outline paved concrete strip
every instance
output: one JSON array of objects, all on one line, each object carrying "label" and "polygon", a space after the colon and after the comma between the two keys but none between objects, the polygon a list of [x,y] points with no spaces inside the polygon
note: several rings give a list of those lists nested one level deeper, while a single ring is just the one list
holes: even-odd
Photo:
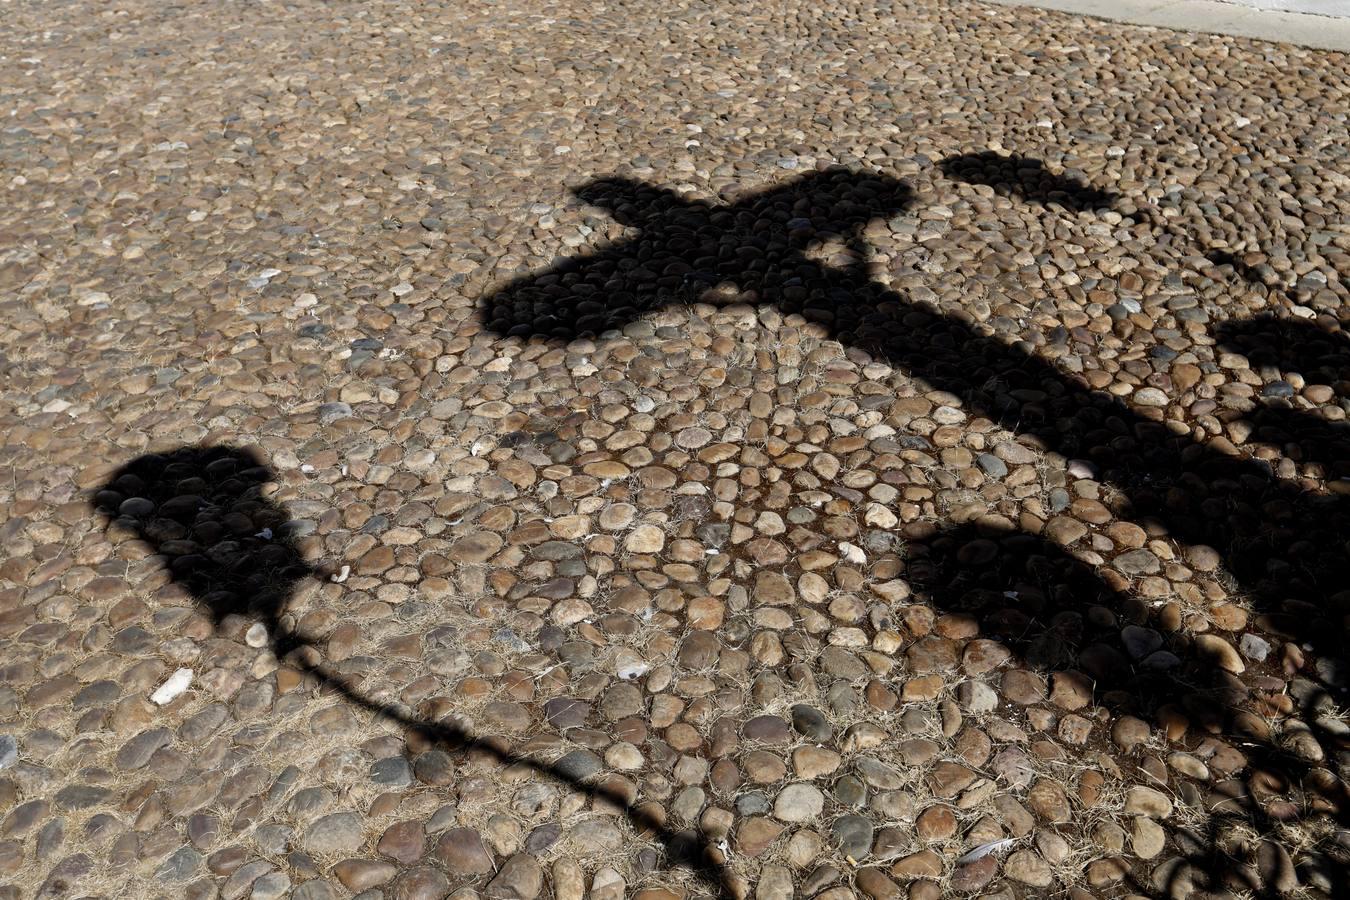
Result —
[{"label": "paved concrete strip", "polygon": [[1258,9],[1282,11],[1336,17],[1350,17],[1350,0],[1226,0],[1229,2]]},{"label": "paved concrete strip", "polygon": [[1252,8],[1214,0],[1038,0],[1028,3],[1017,0],[985,0],[995,5],[1027,5],[1121,22],[1170,28],[1178,30],[1223,34],[1281,42],[1316,48],[1350,52],[1350,19],[1304,13]]}]

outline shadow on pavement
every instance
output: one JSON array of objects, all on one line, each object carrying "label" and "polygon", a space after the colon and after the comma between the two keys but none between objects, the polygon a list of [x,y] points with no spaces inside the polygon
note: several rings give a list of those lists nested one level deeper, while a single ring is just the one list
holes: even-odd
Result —
[{"label": "shadow on pavement", "polygon": [[[1089,459],[1099,470],[1098,479],[1123,491],[1127,502],[1120,514],[1154,521],[1170,536],[1186,545],[1213,546],[1265,614],[1296,638],[1321,644],[1325,652],[1339,652],[1350,599],[1344,526],[1350,519],[1339,497],[1319,494],[1277,475],[1269,462],[1237,455],[1170,428],[1158,408],[1134,407],[1110,393],[1095,390],[1032,353],[929,305],[911,301],[869,279],[864,258],[855,253],[845,266],[826,265],[805,255],[812,243],[836,236],[858,247],[864,223],[902,211],[910,192],[897,180],[831,169],[721,207],[683,200],[666,191],[619,180],[598,181],[577,192],[589,203],[615,210],[621,221],[642,227],[640,234],[589,256],[568,260],[541,274],[514,281],[482,299],[479,311],[488,330],[504,335],[565,339],[619,327],[664,304],[710,298],[709,287],[731,281],[739,290],[733,299],[771,304],[826,327],[833,339],[871,352],[895,366],[965,400],[968,408],[1065,456]],[[1110,197],[1062,178],[1057,184],[1036,169],[1031,197]],[[1321,423],[1325,438],[1335,440],[1334,431]],[[1018,171],[1030,171],[1030,162],[1020,159]]]},{"label": "shadow on pavement", "polygon": [[262,624],[277,658],[315,677],[320,684],[351,703],[405,728],[410,745],[482,754],[503,766],[522,766],[623,811],[637,832],[650,835],[664,846],[668,865],[688,867],[721,896],[733,896],[713,848],[692,831],[676,831],[614,789],[571,772],[566,762],[551,764],[504,748],[501,739],[474,733],[449,717],[438,720],[420,717],[362,695],[320,662],[320,640],[282,627],[287,602],[301,579],[328,576],[303,560],[293,538],[293,525],[285,511],[263,495],[264,485],[276,479],[265,461],[253,450],[227,446],[191,447],[139,457],[116,472],[94,496],[94,506],[105,518],[109,532],[121,530],[147,543],[175,582],[185,588],[219,628],[232,616]]},{"label": "shadow on pavement", "polygon": [[[1318,386],[1317,402],[1321,404],[1344,402],[1350,383],[1350,338],[1341,329],[1341,323],[1325,315],[1320,322],[1264,315],[1245,320],[1221,322],[1215,330],[1220,349],[1245,356],[1254,368],[1274,369],[1281,373],[1297,373],[1306,383]],[[1243,417],[1253,426],[1252,440],[1273,445],[1287,458],[1297,463],[1314,463],[1321,467],[1321,477],[1332,480],[1350,479],[1350,423],[1325,419],[1321,412],[1294,406],[1299,390],[1283,377],[1266,385]]]},{"label": "shadow on pavement", "polygon": [[941,171],[952,179],[968,183],[989,185],[998,194],[1044,205],[1057,204],[1073,211],[1095,211],[1115,208],[1122,197],[1114,192],[1097,189],[1079,179],[1053,173],[1038,159],[1016,155],[1005,155],[991,150],[944,158],[938,165]]},{"label": "shadow on pavement", "polygon": [[[856,174],[840,169],[831,169],[804,177],[786,187],[754,194],[726,206],[686,200],[664,189],[622,179],[598,180],[577,190],[578,198],[611,214],[620,223],[641,229],[641,235],[592,254],[564,261],[542,274],[517,280],[490,294],[479,309],[487,327],[498,334],[562,339],[617,328],[666,305],[719,294],[746,302],[769,302],[788,308],[812,301],[815,289],[826,285],[820,265],[805,255],[812,246],[831,240],[843,241],[853,253],[865,253],[859,233],[870,220],[898,215],[908,207],[912,194],[905,184],[885,176]],[[816,307],[817,316],[828,317],[833,306],[847,303],[845,298],[832,298]]]},{"label": "shadow on pavement", "polygon": [[[1240,678],[1228,656],[1216,654],[1194,636],[1161,627],[1151,605],[1109,581],[1051,541],[1016,531],[994,531],[973,526],[915,529],[905,573],[917,598],[944,612],[969,616],[979,624],[978,635],[995,643],[973,658],[993,670],[1004,666],[1002,696],[1016,703],[1045,704],[1056,709],[1046,726],[1066,745],[1086,753],[1100,748],[1106,736],[1089,737],[1094,706],[1108,709],[1117,723],[1109,738],[1126,752],[1108,751],[1119,759],[1129,783],[1167,788],[1168,772],[1134,751],[1150,733],[1126,724],[1140,719],[1167,736],[1171,749],[1185,749],[1207,763],[1213,782],[1202,787],[1180,779],[1170,801],[1205,813],[1193,823],[1163,822],[1179,862],[1155,870],[1151,878],[1129,874],[1124,880],[1149,897],[1238,895],[1281,896],[1298,883],[1294,863],[1276,837],[1284,827],[1323,820],[1346,826],[1350,799],[1341,780],[1309,760],[1346,743],[1314,723],[1330,696],[1308,682],[1291,697],[1283,694],[1284,681],[1249,672]],[[1321,840],[1313,863],[1303,860],[1304,876],[1312,864],[1332,897],[1344,896],[1350,865],[1338,840]],[[1281,741],[1266,720],[1294,710],[1312,725],[1301,745]],[[968,675],[981,676],[968,659],[962,663]],[[1296,802],[1287,797],[1297,787],[1302,795]],[[1079,800],[1090,805],[1079,782]],[[1281,698],[1295,702],[1281,710]]]},{"label": "shadow on pavement", "polygon": [[[903,182],[831,168],[721,205],[686,200],[666,190],[621,179],[592,182],[577,193],[639,234],[504,286],[481,300],[484,326],[498,334],[561,340],[617,328],[666,304],[699,300],[767,303],[823,326],[832,335],[964,399],[967,409],[1023,436],[1027,443],[1091,462],[1098,481],[1116,491],[1115,518],[1143,523],[1143,537],[1170,537],[1232,575],[1256,608],[1256,629],[1285,642],[1262,666],[1284,670],[1284,679],[1250,671],[1231,646],[1222,651],[1179,619],[1173,622],[1134,591],[1166,570],[1154,553],[1134,553],[1129,565],[1090,566],[1042,534],[962,525],[910,526],[905,574],[918,598],[943,611],[966,613],[1008,654],[1007,663],[1050,672],[1049,689],[1062,680],[1090,708],[1149,719],[1178,745],[1209,754],[1219,779],[1201,789],[1184,780],[1181,801],[1209,812],[1207,832],[1171,824],[1168,835],[1184,859],[1133,883],[1143,893],[1169,895],[1188,884],[1211,891],[1268,891],[1281,880],[1255,874],[1262,859],[1294,865],[1275,842],[1233,843],[1234,824],[1263,835],[1279,826],[1320,818],[1350,825],[1344,787],[1329,768],[1347,748],[1346,736],[1324,713],[1345,684],[1340,659],[1350,598],[1346,556],[1347,513],[1342,499],[1277,473],[1272,465],[1172,427],[1158,408],[1132,406],[961,318],[889,290],[869,276],[865,230],[871,222],[905,212],[912,195]],[[257,617],[278,653],[351,701],[442,745],[484,751],[505,765],[524,765],[617,806],[665,845],[669,863],[691,866],[711,888],[731,897],[731,880],[702,834],[669,830],[623,797],[446,721],[430,721],[364,698],[319,662],[317,641],[282,629],[282,610],[299,580],[317,575],[296,550],[285,512],[262,496],[268,466],[250,451],[218,446],[143,457],[113,476],[94,502],[113,528],[126,528],[153,547],[172,576],[220,622],[233,615]],[[990,177],[1026,198],[1082,210],[1111,204],[1113,197],[1020,158]],[[1307,341],[1265,322],[1224,326],[1219,337],[1258,355],[1279,344],[1274,365],[1305,361]],[[1324,420],[1294,410],[1300,435],[1335,467],[1342,457],[1340,433]],[[1350,883],[1343,847],[1317,846],[1332,886]],[[962,157],[945,168],[971,180],[975,157]],[[1078,723],[1065,714],[1057,726],[1071,745]],[[1306,721],[1281,733],[1270,726],[1297,717]],[[1300,645],[1322,654],[1314,670]],[[1284,697],[1288,675],[1299,688]]]},{"label": "shadow on pavement", "polygon": [[[1229,832],[1238,820],[1259,832],[1305,815],[1350,824],[1345,788],[1324,763],[1350,746],[1342,729],[1321,727],[1331,698],[1347,686],[1342,658],[1350,590],[1346,543],[1350,519],[1342,497],[1279,475],[1271,464],[1173,426],[1156,406],[1134,406],[1052,366],[1022,344],[1011,344],[957,316],[886,289],[869,277],[862,231],[867,222],[896,215],[910,196],[903,182],[831,168],[722,206],[684,199],[658,188],[617,180],[594,181],[576,193],[641,233],[504,286],[481,299],[480,314],[489,331],[525,338],[567,339],[614,329],[666,303],[727,300],[770,304],[825,327],[833,339],[860,349],[963,399],[969,412],[987,417],[1044,449],[1090,461],[1098,480],[1118,492],[1115,516],[1146,524],[1148,537],[1169,537],[1229,572],[1255,607],[1255,627],[1284,641],[1284,653],[1263,663],[1300,677],[1292,706],[1262,691],[1284,692],[1284,679],[1254,679],[1236,650],[1190,635],[1129,594],[1132,586],[1164,573],[1166,564],[1150,551],[1131,553],[1129,564],[1097,574],[1040,535],[979,536],[964,527],[942,528],[913,543],[919,593],[940,609],[976,608],[984,625],[1031,666],[1083,675],[1095,700],[1116,712],[1151,716],[1165,730],[1217,753],[1214,736],[1242,747],[1249,778],[1228,777],[1188,800],[1213,812],[1214,835],[1174,828],[1172,838],[1188,861],[1137,887],[1166,894],[1187,883],[1219,890],[1264,890],[1251,861],[1276,852],[1266,843],[1236,848]],[[1078,211],[1113,206],[1118,196],[1048,172],[1038,160],[973,153],[940,164],[947,173],[1022,198]],[[1309,444],[1342,459],[1340,430],[1309,416],[1299,422]],[[848,250],[830,264],[812,259],[806,251],[834,238]],[[1350,883],[1343,848],[1334,847],[1333,885]],[[1260,719],[1285,721],[1297,712],[1309,720],[1279,735]],[[1154,210],[1123,212],[1176,233]],[[1281,797],[1291,789],[1307,789],[1307,799],[1294,803]],[[1321,655],[1316,671],[1304,658],[1304,646]],[[1109,626],[1117,631],[1109,642],[1090,633]],[[1126,632],[1142,643],[1123,645]]]}]

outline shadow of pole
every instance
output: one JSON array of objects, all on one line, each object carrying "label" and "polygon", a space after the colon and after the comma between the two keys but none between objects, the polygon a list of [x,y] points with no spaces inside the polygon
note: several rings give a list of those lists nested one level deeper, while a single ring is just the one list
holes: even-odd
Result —
[{"label": "shadow of pole", "polygon": [[418,733],[425,743],[450,750],[481,753],[503,766],[521,766],[620,810],[640,834],[649,835],[664,847],[668,865],[686,867],[721,898],[738,896],[716,848],[694,831],[676,831],[610,786],[592,783],[557,766],[505,748],[457,723],[420,718],[361,694],[341,677],[310,657],[318,657],[318,640],[282,628],[282,614],[297,584],[307,577],[325,577],[301,557],[287,512],[263,496],[263,485],[276,479],[267,464],[254,450],[227,446],[183,447],[168,453],[143,455],[117,471],[95,495],[94,506],[112,532],[120,531],[148,543],[174,582],[185,588],[219,628],[227,616],[241,616],[264,625],[274,654],[357,707]]}]

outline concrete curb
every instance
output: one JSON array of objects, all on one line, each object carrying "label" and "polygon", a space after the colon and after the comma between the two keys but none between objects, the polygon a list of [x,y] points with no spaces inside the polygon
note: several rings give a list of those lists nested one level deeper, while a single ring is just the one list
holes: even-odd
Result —
[{"label": "concrete curb", "polygon": [[1028,0],[981,0],[990,4],[1006,6],[1031,6],[1126,23],[1163,27],[1177,30],[1221,34],[1294,44],[1314,48],[1350,52],[1350,19],[1304,13],[1262,9],[1211,0]]}]

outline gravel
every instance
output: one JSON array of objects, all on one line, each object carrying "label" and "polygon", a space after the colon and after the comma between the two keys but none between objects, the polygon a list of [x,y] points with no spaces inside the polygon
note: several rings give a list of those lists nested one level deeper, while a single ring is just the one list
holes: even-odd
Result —
[{"label": "gravel", "polygon": [[70,894],[293,897],[589,896],[940,897],[947,889],[1007,898],[1122,888],[1325,894],[1344,882],[1345,543],[1348,273],[1347,59],[1332,53],[975,4],[632,4],[561,10],[534,3],[239,6],[130,4],[116,14],[81,2],[14,5],[0,40],[6,204],[0,211],[0,548],[0,898]]}]

